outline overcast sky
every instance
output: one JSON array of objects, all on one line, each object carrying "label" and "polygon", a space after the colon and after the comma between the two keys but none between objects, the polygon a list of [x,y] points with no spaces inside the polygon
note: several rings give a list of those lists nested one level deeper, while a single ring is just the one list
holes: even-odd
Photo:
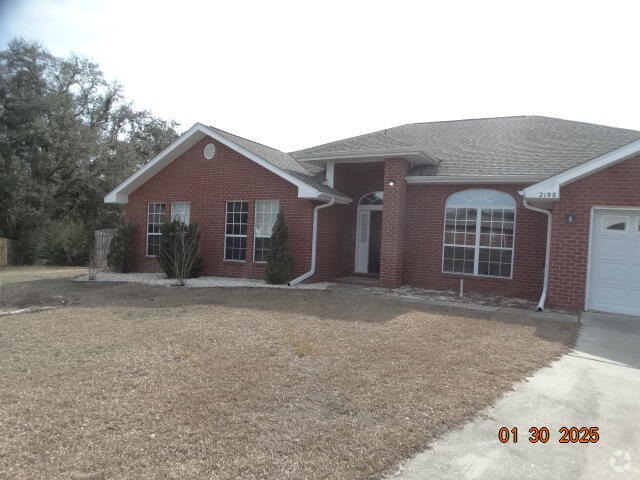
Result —
[{"label": "overcast sky", "polygon": [[555,116],[640,130],[640,65],[638,24],[640,1],[437,1],[277,1],[148,2],[133,0],[0,0],[0,46],[16,36],[39,41],[53,53],[61,56],[73,51],[99,63],[107,78],[119,80],[136,106],[180,122],[182,131],[198,121],[289,151],[405,123],[479,117],[531,114]]}]

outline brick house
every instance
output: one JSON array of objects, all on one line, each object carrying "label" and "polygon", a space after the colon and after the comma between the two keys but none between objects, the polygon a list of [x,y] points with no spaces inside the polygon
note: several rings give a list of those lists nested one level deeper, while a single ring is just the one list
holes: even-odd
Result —
[{"label": "brick house", "polygon": [[176,217],[201,225],[201,253],[206,264],[205,275],[263,278],[271,230],[279,209],[285,214],[290,230],[290,250],[297,260],[294,283],[361,275],[389,287],[408,285],[437,289],[463,289],[533,299],[543,306],[640,314],[640,132],[545,117],[527,116],[410,124],[288,153],[198,123],[104,198],[106,202],[125,204],[127,219],[136,226],[134,271],[159,272],[157,261],[159,223]]}]

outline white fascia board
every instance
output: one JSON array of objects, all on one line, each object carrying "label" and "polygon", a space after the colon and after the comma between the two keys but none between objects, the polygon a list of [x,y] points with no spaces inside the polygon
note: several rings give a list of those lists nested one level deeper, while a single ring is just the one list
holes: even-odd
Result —
[{"label": "white fascia board", "polygon": [[564,186],[615,164],[623,161],[636,154],[640,153],[640,139],[617,149],[607,153],[555,175],[528,187],[519,193],[525,198],[540,199],[560,199],[560,187]]},{"label": "white fascia board", "polygon": [[[104,197],[105,203],[128,203],[128,194],[143,184],[178,156],[196,143],[200,138],[193,137],[198,131],[198,123],[184,133],[167,147],[119,185]],[[183,148],[189,143],[193,143],[186,148]],[[176,155],[176,151],[184,150]]]},{"label": "white fascia board", "polygon": [[127,203],[129,195],[181,154],[187,150],[205,136],[209,136],[228,147],[253,161],[259,165],[298,187],[298,198],[316,198],[320,196],[321,192],[290,174],[282,170],[239,145],[224,137],[214,130],[201,123],[197,123],[159,154],[128,178],[105,197],[104,202],[109,203]]},{"label": "white fascia board", "polygon": [[382,161],[389,158],[403,158],[411,160],[418,164],[436,164],[437,162],[428,156],[424,151],[412,149],[400,150],[378,150],[360,151],[338,152],[330,154],[318,154],[303,156],[293,156],[297,161],[318,164],[324,164],[325,162],[346,163],[368,162],[375,161]]},{"label": "white fascia board", "polygon": [[545,177],[541,175],[469,175],[465,176],[453,175],[444,175],[440,176],[409,176],[405,177],[408,184],[457,184],[461,183],[468,184],[488,184],[490,183],[497,184],[535,183]]}]

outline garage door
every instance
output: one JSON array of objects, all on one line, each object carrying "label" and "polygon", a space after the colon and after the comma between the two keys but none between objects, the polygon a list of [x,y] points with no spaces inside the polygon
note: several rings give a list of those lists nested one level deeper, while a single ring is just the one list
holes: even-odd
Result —
[{"label": "garage door", "polygon": [[593,221],[592,230],[592,242],[590,258],[590,269],[587,307],[592,310],[635,315],[640,315],[640,210],[596,210]]}]

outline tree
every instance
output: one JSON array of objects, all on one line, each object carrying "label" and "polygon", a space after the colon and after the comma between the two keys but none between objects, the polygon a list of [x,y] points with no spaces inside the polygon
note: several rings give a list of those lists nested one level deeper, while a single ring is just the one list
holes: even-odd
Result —
[{"label": "tree", "polygon": [[[122,96],[122,87],[117,83],[107,81],[96,64],[75,55],[64,58],[53,56],[38,44],[17,39],[11,41],[6,49],[0,52],[0,178],[0,235],[19,240],[23,246],[25,261],[56,257],[67,262],[83,264],[88,257],[93,229],[115,227],[123,221],[120,206],[104,204],[102,197],[177,137],[176,122],[162,120],[145,111],[138,111]],[[68,225],[68,230],[83,240],[69,252],[49,252],[50,245],[46,240],[63,218]]]},{"label": "tree", "polygon": [[204,266],[203,261],[199,254],[199,243],[200,235],[199,228],[197,223],[186,224],[178,220],[164,223],[160,228],[161,235],[160,240],[159,255],[157,259],[160,266],[168,278],[175,278],[177,286],[184,286],[188,278],[198,277]]},{"label": "tree", "polygon": [[280,284],[287,283],[292,277],[294,266],[294,257],[288,254],[288,239],[289,235],[288,228],[283,212],[279,212],[272,233],[270,244],[270,249],[267,258],[266,279],[269,283],[276,284]]}]

